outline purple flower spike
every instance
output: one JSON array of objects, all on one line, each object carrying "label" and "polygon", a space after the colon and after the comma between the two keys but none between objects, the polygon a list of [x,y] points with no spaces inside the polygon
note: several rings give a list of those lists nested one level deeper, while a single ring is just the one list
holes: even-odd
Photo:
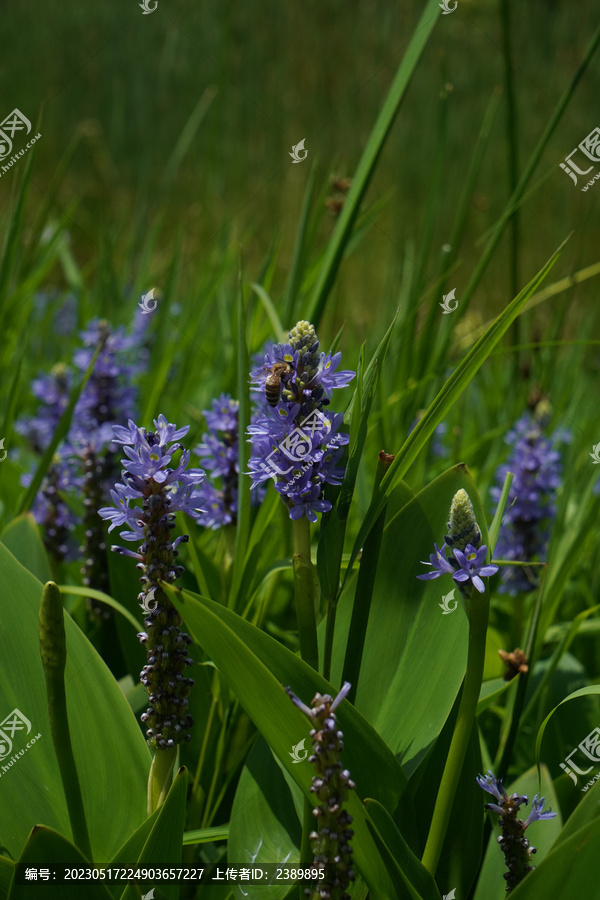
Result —
[{"label": "purple flower spike", "polygon": [[338,352],[334,355],[319,352],[319,343],[313,325],[301,320],[289,333],[288,343],[271,345],[265,353],[263,363],[252,371],[253,391],[259,410],[247,431],[253,448],[248,463],[253,489],[272,478],[289,511],[290,518],[297,520],[305,517],[311,522],[317,522],[317,513],[327,513],[331,508],[331,502],[322,497],[325,484],[341,485],[345,469],[339,465],[349,435],[339,431],[343,423],[343,413],[335,414],[328,409],[333,390],[345,387],[356,374],[351,371],[336,372],[342,355]]},{"label": "purple flower spike", "polygon": [[537,793],[532,801],[533,809],[525,822],[518,818],[520,807],[528,804],[528,796],[514,793],[508,797],[501,779],[497,779],[489,769],[486,776],[477,775],[476,780],[481,788],[494,796],[498,803],[486,803],[484,807],[499,814],[499,822],[502,832],[497,840],[504,855],[507,868],[504,877],[507,883],[506,891],[510,892],[535,867],[531,864],[537,848],[531,846],[524,833],[529,824],[540,819],[549,819],[557,814],[550,811],[543,812],[544,800]]},{"label": "purple flower spike", "polygon": [[[500,466],[497,472],[497,486],[490,490],[491,498],[498,503],[507,471],[514,473],[496,551],[498,558],[523,562],[543,560],[549,540],[549,524],[555,512],[555,502],[557,491],[561,484],[561,454],[558,448],[560,443],[570,442],[571,436],[568,431],[558,429],[548,438],[543,433],[544,417],[536,411],[535,415],[525,415],[518,420],[504,440],[513,448],[506,465]],[[502,572],[499,591],[515,595],[519,592],[531,592],[538,584],[537,567],[505,566]]]},{"label": "purple flower spike", "polygon": [[[193,662],[186,650],[192,639],[180,630],[182,620],[161,586],[161,582],[172,584],[184,571],[176,562],[179,544],[188,540],[187,534],[171,540],[171,530],[174,526],[175,512],[182,511],[196,519],[201,513],[199,487],[205,478],[202,470],[186,469],[191,455],[176,441],[187,433],[188,427],[178,429],[161,415],[154,421],[156,432],[147,432],[130,420],[127,428],[115,426],[115,439],[124,445],[123,482],[116,484],[111,493],[114,506],[99,509],[100,517],[111,522],[109,531],[122,525],[132,529],[120,533],[123,539],[140,543],[137,554],[115,546],[112,550],[138,560],[143,589],[138,598],[146,614],[144,622],[146,630],[138,635],[147,652],[147,665],[141,670],[140,681],[147,687],[149,706],[141,718],[148,726],[146,735],[154,750],[173,750],[181,742],[190,740],[189,731],[194,721],[187,711],[188,699],[193,680],[181,674]],[[171,467],[172,455],[182,450],[179,463]]]}]

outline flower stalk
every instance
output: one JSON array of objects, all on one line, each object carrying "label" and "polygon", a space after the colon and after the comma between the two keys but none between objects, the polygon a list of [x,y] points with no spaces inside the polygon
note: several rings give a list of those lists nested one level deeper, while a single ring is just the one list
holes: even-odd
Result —
[{"label": "flower stalk", "polygon": [[[434,809],[432,821],[422,859],[423,864],[434,876],[439,861],[451,814],[459,778],[475,719],[484,668],[486,637],[489,613],[489,597],[481,576],[486,577],[497,572],[498,566],[484,566],[485,546],[479,547],[481,535],[467,491],[461,489],[454,496],[451,507],[448,531],[442,550],[431,556],[431,564],[438,570],[419,577],[424,580],[434,578],[445,573],[452,575],[464,598],[469,625],[468,653],[466,670],[457,718]],[[446,547],[453,548],[454,560],[447,560],[443,552]],[[473,587],[478,592],[472,597]]]}]

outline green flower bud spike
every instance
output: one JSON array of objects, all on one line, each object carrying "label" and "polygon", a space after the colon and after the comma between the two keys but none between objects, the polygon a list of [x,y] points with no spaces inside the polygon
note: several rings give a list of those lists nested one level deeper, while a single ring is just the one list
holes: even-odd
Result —
[{"label": "green flower bud spike", "polygon": [[455,495],[452,501],[449,520],[447,524],[448,533],[445,537],[446,544],[450,547],[464,551],[468,544],[472,544],[475,548],[479,547],[481,540],[481,533],[477,525],[474,509],[466,490],[460,489]]},{"label": "green flower bud spike", "polygon": [[48,709],[52,738],[62,781],[74,842],[82,853],[91,863],[93,860],[78,774],[72,749],[66,703],[64,676],[67,654],[62,597],[55,582],[47,582],[43,589],[39,617],[39,631],[40,651],[46,682]]}]

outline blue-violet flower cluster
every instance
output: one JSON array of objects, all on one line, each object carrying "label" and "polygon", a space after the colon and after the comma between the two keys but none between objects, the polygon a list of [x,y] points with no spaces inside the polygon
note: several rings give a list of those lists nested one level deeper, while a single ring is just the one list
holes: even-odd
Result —
[{"label": "blue-violet flower cluster", "polygon": [[[186,650],[191,638],[180,630],[181,618],[162,588],[160,582],[173,583],[184,571],[176,562],[178,544],[189,540],[185,534],[172,541],[170,532],[175,526],[175,512],[184,512],[194,518],[200,516],[200,486],[205,476],[201,469],[187,469],[191,454],[177,441],[189,431],[188,426],[178,429],[159,414],[154,432],[139,427],[130,419],[127,428],[114,425],[114,440],[122,445],[127,459],[123,460],[122,482],[116,484],[111,493],[113,506],[99,509],[100,516],[110,522],[109,531],[121,526],[127,527],[120,535],[125,540],[140,543],[137,553],[115,545],[110,549],[138,560],[143,590],[137,598],[147,613],[144,623],[147,630],[137,636],[147,649],[147,663],[139,678],[148,690],[149,706],[141,718],[148,723],[147,737],[154,749],[167,750],[184,741],[188,741],[193,720],[187,711],[189,693],[194,681],[181,675],[184,669],[193,663]],[[173,463],[172,456],[180,450],[179,462]]]},{"label": "blue-violet flower cluster", "polygon": [[[534,415],[526,414],[517,421],[505,440],[513,448],[507,463],[499,468],[496,475],[498,486],[491,489],[490,493],[495,503],[499,501],[503,482],[508,471],[514,474],[495,555],[506,560],[525,561],[543,560],[549,537],[548,523],[555,514],[554,498],[561,483],[561,472],[559,444],[570,440],[570,434],[562,429],[555,431],[551,438],[543,436],[542,421]],[[519,591],[529,592],[535,589],[538,582],[532,567],[514,566],[504,566],[502,574],[502,582],[498,590],[515,596]]]},{"label": "blue-violet flower cluster", "polygon": [[248,429],[252,444],[249,468],[254,488],[272,477],[275,481],[275,487],[288,507],[290,519],[299,519],[305,516],[312,522],[317,522],[317,514],[329,511],[332,504],[322,496],[324,484],[340,485],[345,469],[339,466],[349,436],[339,431],[343,421],[343,413],[335,413],[327,409],[333,389],[345,387],[356,375],[350,370],[336,372],[342,353],[329,354],[319,351],[319,343],[313,325],[301,320],[289,333],[287,343],[274,345],[265,353],[263,365],[251,372],[258,409],[257,415]]},{"label": "blue-violet flower cluster", "polygon": [[501,779],[496,779],[492,772],[488,770],[486,776],[478,775],[476,779],[479,786],[494,797],[497,802],[484,804],[487,809],[497,812],[502,832],[498,838],[498,842],[503,853],[508,871],[503,874],[507,883],[506,892],[510,892],[534,867],[531,863],[537,848],[530,846],[529,840],[523,835],[529,825],[536,821],[550,819],[556,816],[555,812],[543,810],[545,798],[535,794],[532,803],[532,810],[525,821],[517,818],[521,805],[528,805],[528,796],[514,793],[508,797]]}]

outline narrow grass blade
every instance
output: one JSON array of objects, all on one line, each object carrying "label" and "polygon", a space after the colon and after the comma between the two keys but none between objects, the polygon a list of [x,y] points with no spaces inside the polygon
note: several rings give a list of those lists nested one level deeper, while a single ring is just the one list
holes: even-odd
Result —
[{"label": "narrow grass blade", "polygon": [[326,302],[332,287],[362,201],[370,182],[383,146],[392,126],[420,58],[439,15],[439,5],[437,0],[429,0],[415,30],[361,157],[348,194],[329,244],[307,312],[307,318],[317,329],[325,308]]}]

